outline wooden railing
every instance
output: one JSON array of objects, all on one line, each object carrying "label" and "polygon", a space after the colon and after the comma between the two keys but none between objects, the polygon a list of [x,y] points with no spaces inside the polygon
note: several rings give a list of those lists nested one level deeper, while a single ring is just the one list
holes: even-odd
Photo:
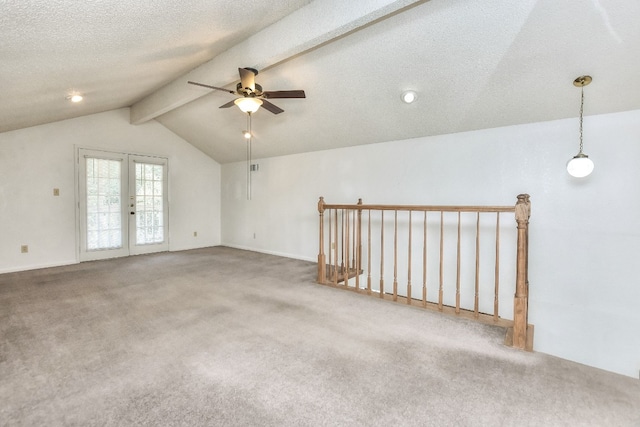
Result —
[{"label": "wooden railing", "polygon": [[[528,226],[530,214],[529,194],[520,194],[514,206],[428,206],[406,205],[364,205],[360,199],[357,204],[326,204],[322,196],[318,202],[319,226],[318,283],[368,294],[381,298],[451,314],[507,328],[506,344],[521,349],[533,350],[533,326],[528,324]],[[514,213],[517,227],[501,225],[501,216],[505,213]],[[508,251],[501,250],[505,243],[510,247]],[[513,297],[513,304],[504,303]]]}]

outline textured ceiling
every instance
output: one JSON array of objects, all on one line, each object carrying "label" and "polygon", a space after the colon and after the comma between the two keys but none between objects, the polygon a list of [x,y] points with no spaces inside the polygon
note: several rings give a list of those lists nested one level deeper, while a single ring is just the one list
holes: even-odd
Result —
[{"label": "textured ceiling", "polygon": [[[234,97],[223,92],[196,88],[185,83],[194,76],[203,83],[234,88],[238,66],[260,67],[257,81],[267,90],[305,89],[308,98],[272,101],[286,111],[276,116],[261,108],[253,117],[253,155],[257,158],[578,116],[580,91],[571,84],[574,78],[587,73],[595,79],[585,90],[585,115],[640,109],[640,3],[636,0],[543,0],[501,1],[441,0],[421,1],[365,0],[349,2],[330,0],[273,2],[269,1],[159,1],[152,7],[130,2],[73,3],[44,1],[3,2],[0,17],[0,93],[0,132],[120,107],[132,106],[132,122],[141,123],[152,117],[221,163],[243,160],[245,153],[241,131],[246,128],[246,118],[237,108],[217,109]],[[70,105],[63,97],[75,89],[88,96],[83,105]],[[407,88],[418,91],[418,101],[408,106],[400,101],[400,93]]]},{"label": "textured ceiling", "polygon": [[[178,77],[311,1],[303,0],[272,1],[268,0],[158,0],[152,1],[108,0],[92,1],[37,0],[1,0],[0,8],[0,132],[93,113],[129,106]],[[86,95],[82,105],[71,105],[64,97],[76,91]]]}]

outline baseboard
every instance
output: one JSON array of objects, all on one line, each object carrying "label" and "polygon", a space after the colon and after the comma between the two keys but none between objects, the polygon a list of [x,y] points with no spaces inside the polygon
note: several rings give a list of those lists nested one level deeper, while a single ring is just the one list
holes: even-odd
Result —
[{"label": "baseboard", "polygon": [[60,267],[70,265],[79,264],[79,261],[69,261],[71,262],[58,263],[42,264],[26,266],[16,267],[18,268],[1,269],[0,274],[11,273],[25,271],[36,270],[40,269],[56,267]]},{"label": "baseboard", "polygon": [[306,257],[294,254],[285,253],[281,252],[261,249],[239,245],[228,244],[223,242],[220,246],[224,246],[236,249],[251,251],[261,253],[278,256],[306,261],[313,262],[317,262],[317,259],[314,257]]}]

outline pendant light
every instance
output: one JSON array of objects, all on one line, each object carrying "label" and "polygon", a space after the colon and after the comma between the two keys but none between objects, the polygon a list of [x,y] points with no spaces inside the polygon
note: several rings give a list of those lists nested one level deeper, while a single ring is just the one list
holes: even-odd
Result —
[{"label": "pendant light", "polygon": [[594,163],[587,155],[583,153],[583,117],[584,95],[584,86],[589,85],[593,79],[589,76],[585,75],[577,78],[573,81],[574,86],[581,88],[580,124],[580,142],[578,154],[567,162],[567,170],[570,175],[579,178],[588,176],[594,170]]}]

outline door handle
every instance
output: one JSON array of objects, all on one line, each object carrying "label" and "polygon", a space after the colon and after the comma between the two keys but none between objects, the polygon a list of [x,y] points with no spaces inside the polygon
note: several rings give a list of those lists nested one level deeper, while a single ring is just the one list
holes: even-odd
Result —
[{"label": "door handle", "polygon": [[130,212],[131,215],[135,215],[135,212],[131,211],[133,212]]}]

